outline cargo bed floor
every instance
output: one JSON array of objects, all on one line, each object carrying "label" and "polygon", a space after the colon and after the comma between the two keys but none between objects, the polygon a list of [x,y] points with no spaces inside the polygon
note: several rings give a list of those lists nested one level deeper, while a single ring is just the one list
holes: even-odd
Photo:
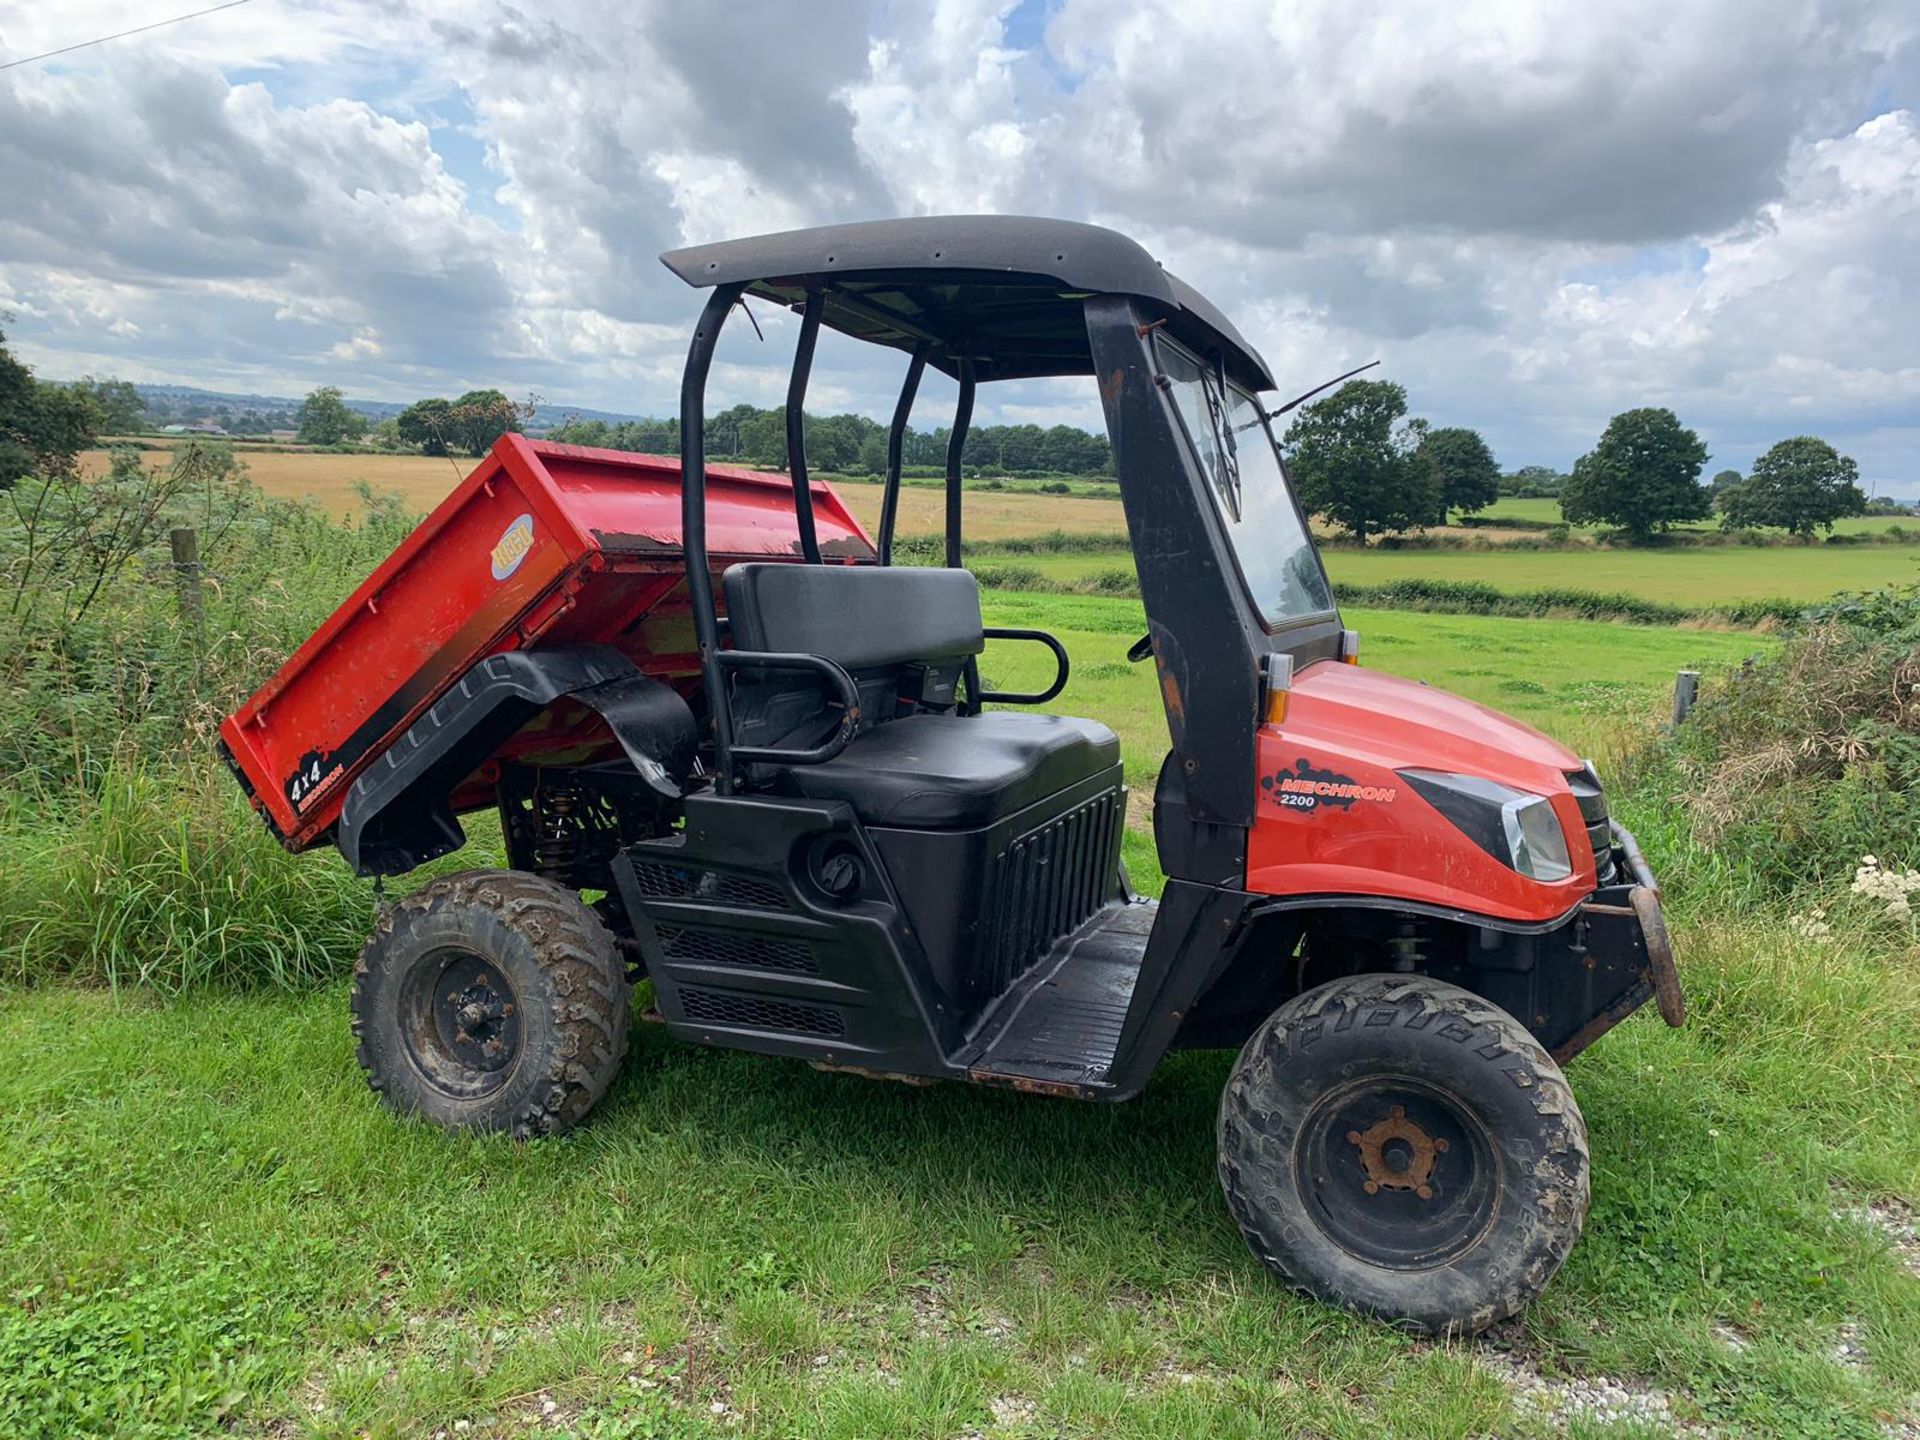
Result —
[{"label": "cargo bed floor", "polygon": [[1102,908],[1011,988],[992,1015],[968,1068],[976,1076],[1090,1087],[1106,1086],[1157,909],[1153,902],[1115,903]]}]

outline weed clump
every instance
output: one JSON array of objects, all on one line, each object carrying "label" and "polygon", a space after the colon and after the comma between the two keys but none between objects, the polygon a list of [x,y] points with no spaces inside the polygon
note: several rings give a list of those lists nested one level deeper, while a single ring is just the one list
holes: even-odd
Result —
[{"label": "weed clump", "polygon": [[[340,862],[284,853],[253,816],[216,757],[216,727],[404,536],[414,519],[396,503],[367,496],[360,522],[344,525],[311,506],[264,497],[225,444],[179,446],[154,468],[135,450],[117,452],[106,477],[30,477],[0,497],[0,770],[11,778],[0,794],[0,851],[7,859],[0,894],[0,981],[26,984],[58,976],[176,990],[204,981],[290,985],[330,977],[350,961],[365,925],[369,899]],[[176,572],[168,532],[178,526],[197,532],[201,574]]]},{"label": "weed clump", "polygon": [[1707,681],[1689,720],[1656,751],[1653,764],[1687,816],[1694,842],[1708,850],[1735,857],[1769,890],[1781,894],[1851,878],[1862,856],[1880,856],[1891,866],[1920,860],[1920,589],[1907,588],[1842,598],[1812,610],[1775,655]]}]

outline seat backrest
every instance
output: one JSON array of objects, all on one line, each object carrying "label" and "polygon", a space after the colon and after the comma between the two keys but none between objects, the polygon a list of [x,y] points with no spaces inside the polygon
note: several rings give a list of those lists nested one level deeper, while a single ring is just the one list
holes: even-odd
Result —
[{"label": "seat backrest", "polygon": [[[861,690],[863,729],[893,717],[900,697],[939,708],[952,704],[961,670],[985,648],[978,585],[970,572],[957,569],[831,565],[766,562],[735,564],[722,576],[732,642],[735,649],[820,655],[846,668]],[[822,686],[802,674],[771,672],[734,676],[735,739],[748,744],[809,744],[834,724]]]},{"label": "seat backrest", "polygon": [[738,649],[818,654],[854,671],[919,662],[962,660],[984,649],[983,624],[977,582],[968,570],[743,562],[727,569],[723,579],[734,645]]}]

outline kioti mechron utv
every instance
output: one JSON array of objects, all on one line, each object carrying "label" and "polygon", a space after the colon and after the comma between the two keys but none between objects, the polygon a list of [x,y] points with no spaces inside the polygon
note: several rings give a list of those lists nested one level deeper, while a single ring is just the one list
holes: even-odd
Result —
[{"label": "kioti mechron utv", "polygon": [[[1654,878],[1607,808],[1592,766],[1530,728],[1441,691],[1361,668],[1273,441],[1267,365],[1217,309],[1119,233],[1044,219],[962,216],[855,224],[690,248],[663,257],[674,274],[710,292],[684,367],[677,461],[508,436],[221,731],[230,762],[268,826],[292,850],[331,841],[361,875],[398,876],[463,844],[460,814],[497,806],[511,868],[451,874],[384,908],[356,971],[351,1010],[362,1064],[386,1103],[449,1128],[552,1134],[580,1121],[616,1076],[639,980],[670,1035],[874,1076],[969,1081],[1092,1101],[1133,1097],[1172,1047],[1239,1047],[1218,1112],[1219,1173],[1228,1206],[1261,1261],[1312,1294],[1433,1333],[1470,1331],[1511,1314],[1544,1286],[1575,1243],[1589,1202],[1588,1141],[1562,1063],[1652,997],[1674,1025],[1683,1011]],[[1155,665],[1171,742],[1152,797],[1154,837],[1167,884],[1157,904],[1131,894],[1119,853],[1128,803],[1117,739],[1103,723],[1039,711],[1067,686],[1068,654],[1047,632],[988,627],[962,553],[961,455],[979,382],[1091,375],[1104,408],[1149,631],[1127,654]],[[876,538],[806,466],[801,414],[820,326],[906,354]],[[788,476],[706,464],[704,394],[719,331],[746,296],[792,308],[800,320],[786,408]],[[946,467],[944,567],[893,565],[904,425],[928,365],[959,385]],[[987,641],[1045,646],[1057,672],[1039,693],[1000,693],[981,681]]]}]

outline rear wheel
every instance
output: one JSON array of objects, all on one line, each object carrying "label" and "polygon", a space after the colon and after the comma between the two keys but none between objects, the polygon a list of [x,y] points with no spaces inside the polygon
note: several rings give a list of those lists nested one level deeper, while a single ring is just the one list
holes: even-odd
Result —
[{"label": "rear wheel", "polygon": [[373,1089],[393,1108],[452,1130],[509,1131],[519,1137],[558,1133],[577,1123],[610,1086],[625,1051],[629,1018],[629,984],[612,935],[572,890],[519,871],[474,871],[443,878],[385,909],[356,966],[351,1008],[359,1060]]},{"label": "rear wheel", "polygon": [[1516,1019],[1490,1003],[1454,986],[1412,975],[1365,975],[1333,981],[1292,999],[1263,1024],[1243,1048],[1223,1094],[1219,1123],[1220,1174],[1228,1205],[1255,1254],[1290,1283],[1322,1299],[1434,1334],[1469,1334],[1516,1312],[1544,1288],[1577,1240],[1588,1206],[1588,1154],[1584,1122],[1561,1070]]}]

